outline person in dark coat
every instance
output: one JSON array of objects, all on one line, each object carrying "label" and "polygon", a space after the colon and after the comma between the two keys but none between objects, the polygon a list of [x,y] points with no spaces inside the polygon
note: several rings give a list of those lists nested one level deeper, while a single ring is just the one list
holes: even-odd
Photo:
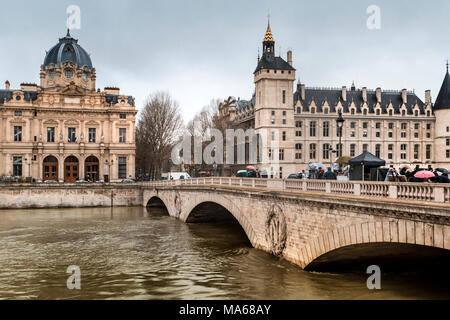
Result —
[{"label": "person in dark coat", "polygon": [[329,180],[337,180],[337,177],[335,173],[331,171],[331,168],[328,168],[328,170],[324,175],[324,179]]}]

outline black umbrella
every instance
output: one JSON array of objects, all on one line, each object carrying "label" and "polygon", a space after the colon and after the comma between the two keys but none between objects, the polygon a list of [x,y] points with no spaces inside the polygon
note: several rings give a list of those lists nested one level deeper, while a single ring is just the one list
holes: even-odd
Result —
[{"label": "black umbrella", "polygon": [[450,174],[450,171],[444,168],[437,168],[436,171],[447,174]]}]

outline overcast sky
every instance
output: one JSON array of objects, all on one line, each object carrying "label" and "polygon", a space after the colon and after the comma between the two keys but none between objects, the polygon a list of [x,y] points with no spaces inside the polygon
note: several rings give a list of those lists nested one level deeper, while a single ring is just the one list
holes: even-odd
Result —
[{"label": "overcast sky", "polygon": [[[445,74],[445,60],[450,57],[450,0],[423,1],[343,0],[339,1],[267,0],[161,0],[157,1],[139,0],[116,1],[96,0],[82,1],[70,0],[10,1],[0,0],[0,87],[3,88],[5,80],[9,80],[13,88],[18,88],[21,82],[39,82],[39,69],[47,51],[66,33],[67,7],[72,4],[81,7],[81,29],[71,31],[73,35],[88,52],[97,71],[97,87],[114,86],[120,87],[122,93],[135,96],[138,109],[142,106],[147,95],[157,90],[168,90],[180,103],[186,121],[213,98],[241,97],[248,100],[253,92],[253,72],[256,66],[258,49],[262,44],[269,12],[277,50],[285,58],[287,49],[292,49],[297,75],[306,86],[341,87],[355,81],[357,87],[377,88],[399,90],[403,88],[414,89],[423,101],[425,89],[431,89],[434,102]],[[366,23],[370,15],[365,12],[370,5],[378,5],[381,10],[381,30],[368,30]]]}]

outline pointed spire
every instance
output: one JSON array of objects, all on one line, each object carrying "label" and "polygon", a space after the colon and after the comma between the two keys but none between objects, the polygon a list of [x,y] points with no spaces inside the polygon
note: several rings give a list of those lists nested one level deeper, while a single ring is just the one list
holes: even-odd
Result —
[{"label": "pointed spire", "polygon": [[449,70],[449,61],[447,58],[446,67],[446,71],[448,74]]},{"label": "pointed spire", "polygon": [[270,13],[268,16],[268,24],[266,32],[264,39],[264,42],[274,42],[273,36],[271,31],[270,22]]},{"label": "pointed spire", "polygon": [[70,28],[67,28],[67,33],[66,37],[70,38],[71,37],[70,32]]}]

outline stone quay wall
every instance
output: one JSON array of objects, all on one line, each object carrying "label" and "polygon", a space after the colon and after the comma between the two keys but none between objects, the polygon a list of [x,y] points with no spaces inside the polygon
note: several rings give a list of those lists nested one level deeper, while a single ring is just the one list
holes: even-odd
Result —
[{"label": "stone quay wall", "polygon": [[77,184],[51,185],[37,184],[39,185],[22,184],[18,185],[0,185],[0,209],[50,208],[70,208],[93,207],[130,206],[142,206],[142,192],[140,186],[133,184],[126,185],[122,184],[89,185]]}]

